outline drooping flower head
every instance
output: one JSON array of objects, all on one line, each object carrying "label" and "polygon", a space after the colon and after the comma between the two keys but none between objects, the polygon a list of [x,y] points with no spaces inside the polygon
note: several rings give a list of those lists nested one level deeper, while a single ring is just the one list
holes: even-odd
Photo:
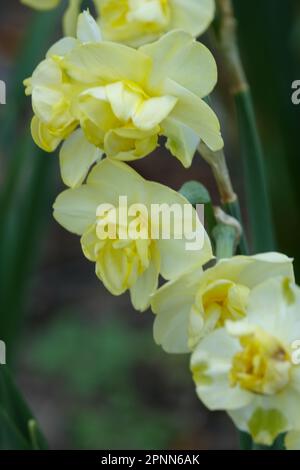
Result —
[{"label": "drooping flower head", "polygon": [[[190,35],[181,31],[174,31],[165,35],[158,41],[137,50],[120,44],[102,41],[100,32],[91,16],[86,12],[79,17],[77,39],[65,38],[53,46],[48,52],[46,61],[39,65],[31,79],[26,80],[27,94],[31,94],[35,116],[32,127],[33,136],[37,144],[47,151],[52,151],[61,141],[69,138],[73,140],[72,131],[79,125],[87,141],[102,151],[110,158],[127,161],[143,158],[155,149],[160,135],[167,137],[166,146],[185,167],[190,166],[198,144],[201,138],[211,150],[218,150],[223,146],[218,118],[202,98],[212,91],[217,79],[216,65],[213,57],[206,47],[194,41]],[[70,179],[64,168],[65,157],[69,162],[73,156],[67,150],[73,146],[67,142],[61,160],[63,181],[72,187],[80,184]],[[81,181],[86,175],[87,164],[77,169],[82,176]]]},{"label": "drooping flower head", "polygon": [[204,336],[213,330],[224,326],[226,320],[236,321],[245,317],[250,293],[255,286],[267,279],[279,276],[286,276],[294,280],[292,260],[284,255],[277,253],[266,253],[253,256],[236,256],[232,258],[221,260],[214,266],[204,271],[200,268],[185,274],[177,280],[168,283],[158,290],[152,299],[151,304],[156,317],[154,325],[154,339],[168,352],[181,353],[193,350]]},{"label": "drooping flower head", "polygon": [[[81,243],[84,254],[88,259],[96,264],[96,274],[113,295],[120,295],[129,289],[134,307],[138,310],[145,310],[149,305],[150,297],[157,289],[159,273],[166,279],[176,278],[195,264],[203,264],[212,257],[211,245],[196,212],[184,198],[174,191],[160,184],[146,181],[125,163],[104,159],[94,167],[87,179],[87,183],[78,188],[66,190],[57,199],[54,205],[54,217],[66,229],[81,236]],[[157,204],[165,206],[161,210],[168,210],[174,204],[179,211],[174,214],[175,227],[166,220],[169,212],[162,218],[170,229],[168,238],[159,228],[159,220],[151,211]],[[188,250],[186,243],[192,240],[195,233],[199,238],[199,245],[196,251]],[[178,236],[177,228],[184,225],[188,230],[181,233],[185,236]],[[184,212],[185,206],[189,212]]]},{"label": "drooping flower head", "polygon": [[[226,410],[240,430],[250,433],[256,444],[271,445],[278,435],[284,432],[298,430],[300,425],[300,366],[293,358],[293,346],[300,334],[300,288],[291,283],[287,278],[268,279],[269,280],[255,287],[250,294],[246,319],[237,322],[227,321],[223,327],[207,335],[199,344],[191,358],[191,368],[198,396],[210,410]],[[289,438],[291,444],[296,435],[292,434]]]},{"label": "drooping flower head", "polygon": [[209,25],[213,19],[215,10],[214,0],[95,0],[95,4],[98,6],[100,23],[105,39],[136,46],[150,42],[156,39],[163,34],[174,29],[181,29],[195,37],[199,36]]}]

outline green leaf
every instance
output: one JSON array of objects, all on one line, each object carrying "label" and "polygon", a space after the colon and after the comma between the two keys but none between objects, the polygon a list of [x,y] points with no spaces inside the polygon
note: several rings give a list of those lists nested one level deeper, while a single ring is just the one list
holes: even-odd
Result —
[{"label": "green leaf", "polygon": [[255,253],[274,250],[275,242],[273,230],[273,222],[269,197],[269,193],[265,171],[265,162],[261,143],[257,128],[250,90],[243,90],[235,95],[235,99],[239,129],[245,177],[247,201],[247,205],[249,212],[251,234],[253,250]]},{"label": "green leaf", "polygon": [[0,449],[8,449],[46,449],[47,445],[45,440],[38,428],[30,410],[13,381],[7,366],[3,365],[0,368]]}]

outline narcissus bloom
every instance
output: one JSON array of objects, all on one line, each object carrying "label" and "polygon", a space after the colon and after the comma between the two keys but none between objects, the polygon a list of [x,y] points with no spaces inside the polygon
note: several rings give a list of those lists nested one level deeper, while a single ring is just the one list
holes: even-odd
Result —
[{"label": "narcissus bloom", "polygon": [[266,253],[253,256],[236,256],[232,258],[221,260],[213,267],[208,269],[204,272],[200,268],[185,274],[177,280],[168,283],[158,290],[151,300],[152,311],[157,314],[154,325],[154,337],[156,342],[161,345],[169,353],[183,353],[194,349],[200,340],[211,331],[224,325],[227,320],[240,320],[246,315],[249,293],[257,285],[267,279],[279,276],[287,276],[294,280],[292,260],[284,255],[277,253]]},{"label": "narcissus bloom", "polygon": [[[150,295],[154,293],[157,288],[159,273],[167,280],[177,277],[193,265],[206,263],[212,256],[211,245],[196,212],[185,198],[167,187],[157,183],[145,181],[142,177],[124,163],[105,159],[95,166],[88,177],[87,183],[78,188],[66,190],[57,199],[54,205],[54,217],[66,229],[81,236],[81,243],[84,254],[91,261],[96,263],[96,274],[113,295],[119,295],[129,290],[134,307],[138,310],[144,310],[148,307]],[[180,209],[187,205],[190,211],[190,215],[176,215],[176,226],[183,224],[189,227],[189,232],[183,237],[177,239],[173,228],[171,227],[170,238],[154,237],[152,230],[156,229],[157,221],[152,218],[151,208],[156,204],[177,205]],[[202,248],[192,251],[187,250],[186,241],[192,239],[194,234],[200,235]],[[126,206],[134,211],[125,215],[127,220],[116,218],[116,214],[120,215],[124,208],[119,201],[120,194],[126,197]],[[137,236],[126,229],[125,224],[128,219],[141,233]],[[105,214],[99,211],[104,203]],[[112,230],[111,236],[105,236]],[[125,238],[123,233],[125,227]]]},{"label": "narcissus bloom", "polygon": [[196,37],[203,33],[213,19],[215,11],[215,5],[214,0],[95,0],[95,3],[98,7],[100,16],[99,20],[106,40],[110,40],[136,46],[150,42],[156,39],[165,32],[175,29],[181,29]]},{"label": "narcissus bloom", "polygon": [[[35,114],[32,127],[33,136],[37,144],[46,151],[51,151],[63,140],[69,137],[74,129],[79,125],[88,141],[105,153],[110,158],[127,161],[139,159],[146,156],[156,148],[159,135],[167,137],[166,146],[182,163],[186,167],[190,166],[200,139],[204,141],[211,150],[219,150],[223,145],[218,119],[212,110],[202,99],[212,91],[217,79],[217,71],[214,59],[206,47],[196,41],[188,34],[181,31],[174,31],[167,34],[158,41],[137,50],[123,45],[110,42],[101,42],[101,35],[93,18],[86,12],[79,16],[77,39],[65,38],[51,48],[45,61],[40,64],[31,78],[25,82],[27,94],[32,94],[32,101]],[[67,185],[73,186],[79,183],[70,181],[63,171],[63,179]],[[63,153],[69,162],[73,159],[74,151],[67,156],[68,145]],[[83,176],[86,172],[86,162],[82,161],[83,167],[77,169]]]},{"label": "narcissus bloom", "polygon": [[206,336],[199,344],[191,359],[191,368],[198,396],[210,410],[226,410],[240,430],[250,433],[256,444],[271,445],[276,437],[282,433],[299,429],[300,421],[300,366],[293,361],[293,343],[300,338],[300,288],[291,283],[286,277],[269,280],[255,287],[250,294],[247,311],[247,317],[243,320],[235,322],[228,320],[223,327]]}]

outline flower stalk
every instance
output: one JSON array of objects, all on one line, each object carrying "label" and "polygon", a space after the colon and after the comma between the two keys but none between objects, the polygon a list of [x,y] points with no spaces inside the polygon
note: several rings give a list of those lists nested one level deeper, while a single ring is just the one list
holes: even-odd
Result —
[{"label": "flower stalk", "polygon": [[212,234],[215,241],[216,253],[216,257],[218,260],[224,258],[229,258],[234,255],[241,236],[242,230],[240,225],[238,221],[232,217],[227,215],[221,208],[217,207],[214,209],[216,219],[218,223],[215,227]]},{"label": "flower stalk", "polygon": [[[218,189],[223,207],[231,216],[235,218],[243,225],[242,217],[238,197],[234,191],[224,151],[222,150],[215,152],[211,151],[206,145],[205,143],[201,142],[198,148],[199,152],[203,158],[210,166],[214,176]],[[240,249],[241,253],[246,255],[249,251],[247,238],[244,229],[242,232],[240,239]]]}]

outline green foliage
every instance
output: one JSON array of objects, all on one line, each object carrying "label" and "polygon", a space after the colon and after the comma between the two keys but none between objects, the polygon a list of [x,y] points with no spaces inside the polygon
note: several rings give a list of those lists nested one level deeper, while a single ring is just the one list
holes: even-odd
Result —
[{"label": "green foliage", "polygon": [[28,407],[14,383],[6,366],[2,365],[0,368],[0,450],[27,450],[46,449],[47,445],[45,440],[38,428],[36,423]]}]

